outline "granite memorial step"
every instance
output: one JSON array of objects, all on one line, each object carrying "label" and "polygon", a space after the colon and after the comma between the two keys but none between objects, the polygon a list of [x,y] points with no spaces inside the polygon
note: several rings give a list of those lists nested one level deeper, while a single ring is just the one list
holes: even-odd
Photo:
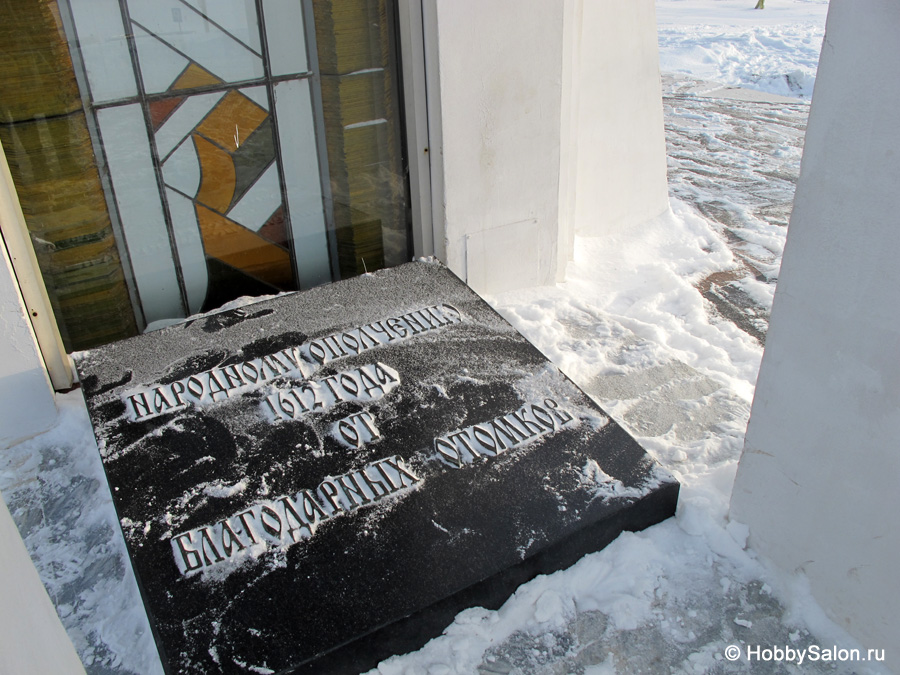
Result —
[{"label": "granite memorial step", "polygon": [[674,514],[679,485],[633,439],[477,295],[439,263],[420,262],[190,320],[182,324],[78,354],[76,360],[110,487],[164,666],[171,673],[356,673],[395,653],[412,650],[440,633],[461,609],[472,606],[498,607],[523,581],[567,566],[609,543],[623,530],[640,530]]}]

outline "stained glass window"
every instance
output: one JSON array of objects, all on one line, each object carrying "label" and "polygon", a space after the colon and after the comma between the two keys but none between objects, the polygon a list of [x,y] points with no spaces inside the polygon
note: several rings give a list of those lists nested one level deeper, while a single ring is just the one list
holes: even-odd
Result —
[{"label": "stained glass window", "polygon": [[[315,285],[332,279],[321,179],[304,19],[300,2],[257,2],[250,0],[122,0],[118,5],[121,26],[111,19],[97,22],[97,0],[70,0],[78,44],[107,45],[112,52],[127,53],[134,68],[110,73],[103,58],[95,66],[90,48],[83,51],[86,77],[122,236],[145,323],[212,309],[238,296],[271,293]],[[264,28],[268,23],[280,28],[267,34]],[[278,161],[289,153],[291,162]],[[294,26],[291,35],[283,27]]]},{"label": "stained glass window", "polygon": [[[0,74],[4,91],[28,86],[20,75],[22,62],[51,63],[44,107],[31,112],[14,111],[0,120],[0,134],[36,246],[44,275],[68,348],[83,348],[125,336],[152,323],[215,308],[237,297],[299,289],[409,260],[408,190],[403,159],[393,4],[387,0],[39,0],[32,4],[0,0],[6,25],[33,27],[20,52],[4,56],[12,65]],[[72,173],[82,182],[65,187],[80,213],[60,206],[55,214],[67,236],[46,231],[47,209],[36,200],[63,185]],[[71,117],[54,139],[47,136],[47,118],[61,115]],[[34,178],[34,163],[40,156],[47,174]],[[93,224],[78,229],[74,217]],[[68,236],[86,229],[97,235]],[[61,246],[70,246],[67,257],[59,255]],[[66,151],[74,142],[81,155]],[[60,104],[57,89],[68,96]]]}]

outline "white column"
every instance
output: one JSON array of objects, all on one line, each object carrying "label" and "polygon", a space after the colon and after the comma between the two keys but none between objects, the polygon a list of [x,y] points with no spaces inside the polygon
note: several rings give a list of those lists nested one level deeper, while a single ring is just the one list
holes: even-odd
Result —
[{"label": "white column", "polygon": [[654,0],[568,0],[575,3],[581,16],[579,43],[572,75],[573,126],[569,137],[563,139],[564,147],[568,144],[574,156],[574,180],[570,187],[574,194],[573,227],[579,236],[600,237],[621,234],[665,212],[669,207],[666,165],[666,154],[655,7]]},{"label": "white column", "polygon": [[478,292],[495,293],[510,289],[554,283],[563,277],[566,262],[572,257],[574,232],[588,236],[606,236],[636,226],[668,209],[663,117],[658,64],[657,34],[654,0],[567,0],[558,3],[541,0],[427,0],[424,10],[429,107],[434,214],[435,248],[451,268]]},{"label": "white column", "polygon": [[564,4],[539,0],[434,0],[434,26],[425,41],[436,41],[437,64],[442,148],[432,148],[432,162],[440,162],[443,176],[443,229],[446,241],[446,263],[477,291],[492,293],[519,287],[552,283],[556,276],[561,92],[561,63]]},{"label": "white column", "polygon": [[750,422],[732,496],[732,516],[750,526],[751,546],[786,570],[806,573],[816,598],[831,617],[869,648],[886,649],[889,668],[899,669],[900,597],[896,568],[900,555],[900,386],[900,109],[900,4],[893,0],[831,0],[798,187]]}]

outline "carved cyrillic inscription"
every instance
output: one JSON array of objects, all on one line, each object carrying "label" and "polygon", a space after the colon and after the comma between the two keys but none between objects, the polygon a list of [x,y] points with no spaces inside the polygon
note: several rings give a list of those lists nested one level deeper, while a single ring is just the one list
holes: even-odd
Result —
[{"label": "carved cyrillic inscription", "polygon": [[[388,395],[402,383],[398,372],[382,362],[369,363],[311,380],[316,372],[336,360],[360,354],[374,348],[401,341],[462,321],[461,312],[444,303],[384,319],[345,331],[337,332],[245,362],[213,368],[175,381],[128,392],[123,396],[130,418],[139,421],[188,407],[210,405],[272,382],[270,392],[261,402],[262,412],[273,422],[296,420],[311,413],[323,413],[342,403],[357,403],[362,408],[330,423],[327,433],[345,448],[355,450],[382,439],[375,413],[365,405]],[[415,487],[423,481],[396,455],[375,461],[341,475],[325,477],[316,488],[262,501],[215,523],[175,535],[170,540],[176,565],[184,576],[248,557],[255,558],[272,549],[284,549],[314,536],[321,523]],[[456,470],[482,457],[494,457],[572,424],[575,418],[550,397],[539,403],[527,403],[514,412],[434,438],[435,457]],[[295,387],[284,383],[285,378],[302,379]],[[232,567],[224,566],[225,575]]]},{"label": "carved cyrillic inscription", "polygon": [[273,415],[275,419],[292,420],[312,412],[324,412],[340,402],[349,401],[371,401],[380,399],[400,384],[399,374],[393,369],[381,363],[366,365],[317,380],[307,381],[296,387],[280,391],[267,397],[263,404],[265,410]]},{"label": "carved cyrillic inscription", "polygon": [[217,402],[256,388],[269,381],[284,376],[295,376],[306,377],[314,371],[314,367],[303,359],[303,355],[299,347],[290,347],[273,354],[236,364],[214,368],[164,385],[156,385],[145,389],[129,392],[123,395],[129,417],[137,422],[193,406],[202,406]]},{"label": "carved cyrillic inscription", "polygon": [[573,421],[573,416],[558,406],[557,402],[550,398],[545,398],[543,406],[536,404],[527,404],[517,411],[496,418],[487,422],[467,427],[434,439],[434,447],[439,458],[446,464],[454,468],[460,468],[484,456],[491,457],[526,444],[541,436],[554,432]]},{"label": "carved cyrillic inscription", "polygon": [[348,416],[333,425],[332,434],[343,446],[354,448],[360,448],[374,440],[381,438],[381,434],[375,425],[375,420],[372,414],[365,411]]},{"label": "carved cyrillic inscription", "polygon": [[[272,354],[233,365],[217,367],[164,385],[155,385],[126,392],[122,396],[129,417],[135,421],[142,421],[192,406],[200,407],[222,401],[257,388],[274,379],[281,377],[308,378],[320,367],[335,360],[358,354],[379,346],[407,339],[462,321],[462,314],[449,303],[422,308],[346,331],[337,332]],[[272,406],[276,416],[294,418],[295,414],[285,412],[280,406]]]},{"label": "carved cyrillic inscription", "polygon": [[312,537],[321,523],[415,487],[423,481],[397,455],[367,464],[359,469],[334,477],[326,477],[315,490],[302,490],[293,495],[280,497],[255,504],[245,510],[214,524],[189,531],[172,537],[171,543],[176,565],[184,576],[230,561],[237,561],[246,556],[257,557],[270,548],[286,548]]},{"label": "carved cyrillic inscription", "polygon": [[316,364],[323,365],[343,357],[359,354],[372,348],[417,336],[430,331],[460,322],[463,316],[457,309],[448,304],[442,304],[415,310],[402,315],[374,322],[346,331],[339,332],[311,341],[303,346],[304,353]]}]

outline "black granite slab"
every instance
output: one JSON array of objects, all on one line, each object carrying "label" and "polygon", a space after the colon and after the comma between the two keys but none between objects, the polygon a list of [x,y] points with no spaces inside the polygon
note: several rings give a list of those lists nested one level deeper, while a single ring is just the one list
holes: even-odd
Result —
[{"label": "black granite slab", "polygon": [[187,321],[177,326],[79,354],[76,359],[110,486],[163,662],[170,673],[301,673],[360,672],[392,654],[416,648],[442,631],[458,611],[469,606],[498,607],[521,582],[574,563],[582,555],[602,548],[623,530],[641,529],[674,514],[679,485],[629,436],[491,308],[440,264],[421,262]]}]

